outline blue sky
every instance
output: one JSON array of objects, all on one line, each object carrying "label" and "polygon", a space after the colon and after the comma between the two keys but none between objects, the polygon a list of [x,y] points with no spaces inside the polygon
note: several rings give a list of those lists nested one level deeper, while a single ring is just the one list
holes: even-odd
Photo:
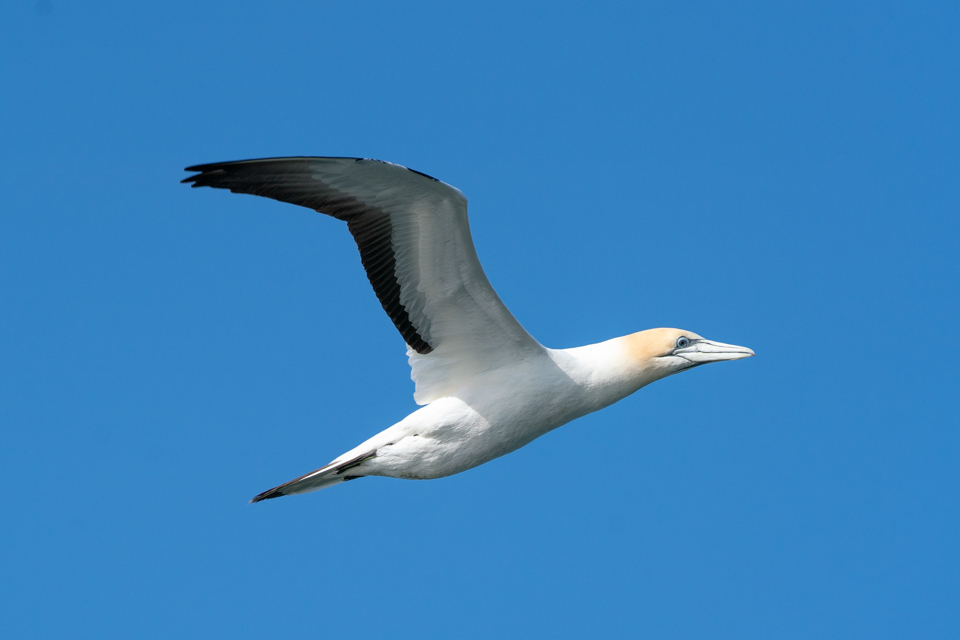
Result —
[{"label": "blue sky", "polygon": [[[664,3],[76,3],[17,1],[0,8],[0,477],[6,496],[0,528],[0,620],[16,638],[614,637],[687,638],[952,638],[960,634],[960,490],[956,343],[960,186],[960,8],[948,2]],[[475,242],[489,278],[520,321],[548,347],[576,346],[655,326],[676,326],[757,350],[758,358],[706,367],[656,383],[616,406],[563,427],[515,453],[458,476],[426,483],[372,478],[309,495],[248,505],[250,496],[321,465],[414,409],[402,341],[372,295],[344,225],[301,208],[177,184],[188,164],[279,155],[340,155],[382,158],[437,176],[468,195]]]}]

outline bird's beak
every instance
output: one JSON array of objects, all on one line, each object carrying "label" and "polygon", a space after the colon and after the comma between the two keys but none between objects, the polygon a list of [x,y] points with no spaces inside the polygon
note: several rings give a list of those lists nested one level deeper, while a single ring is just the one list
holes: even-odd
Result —
[{"label": "bird's beak", "polygon": [[755,355],[754,351],[745,347],[721,343],[703,339],[698,339],[687,347],[675,350],[673,354],[687,360],[696,365],[714,362],[747,358]]}]

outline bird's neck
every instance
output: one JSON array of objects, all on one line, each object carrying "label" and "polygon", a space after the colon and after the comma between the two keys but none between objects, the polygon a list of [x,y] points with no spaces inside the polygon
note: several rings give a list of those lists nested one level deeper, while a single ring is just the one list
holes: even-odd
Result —
[{"label": "bird's neck", "polygon": [[584,397],[592,406],[588,410],[594,411],[614,403],[630,395],[646,385],[662,377],[663,373],[654,363],[654,354],[646,352],[644,341],[638,338],[638,334],[631,334],[599,343],[568,349],[556,350],[554,359],[565,372],[584,392]]}]

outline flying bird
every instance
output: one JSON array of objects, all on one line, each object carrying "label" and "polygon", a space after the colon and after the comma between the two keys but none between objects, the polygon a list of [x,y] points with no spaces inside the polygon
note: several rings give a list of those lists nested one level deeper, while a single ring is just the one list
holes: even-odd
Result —
[{"label": "flying bird", "polygon": [[303,206],[344,221],[357,244],[364,269],[380,302],[406,343],[418,410],[322,467],[253,497],[252,502],[317,490],[368,475],[409,479],[434,479],[462,472],[518,449],[559,426],[617,402],[658,379],[708,363],[754,356],[752,349],[708,340],[693,332],[669,328],[651,329],[581,347],[562,349],[545,348],[524,329],[499,298],[482,270],[470,233],[466,198],[459,190],[432,177],[400,165],[372,159],[333,157],[291,157],[204,164],[185,169],[197,173],[182,181],[196,187],[221,188]]}]

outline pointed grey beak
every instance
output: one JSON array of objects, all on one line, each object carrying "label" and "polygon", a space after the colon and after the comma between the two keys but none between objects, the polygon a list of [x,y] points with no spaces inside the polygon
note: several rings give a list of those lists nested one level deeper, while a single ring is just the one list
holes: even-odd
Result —
[{"label": "pointed grey beak", "polygon": [[713,362],[741,359],[754,356],[754,351],[745,347],[721,343],[703,339],[697,339],[685,348],[675,350],[673,354],[698,365]]}]

